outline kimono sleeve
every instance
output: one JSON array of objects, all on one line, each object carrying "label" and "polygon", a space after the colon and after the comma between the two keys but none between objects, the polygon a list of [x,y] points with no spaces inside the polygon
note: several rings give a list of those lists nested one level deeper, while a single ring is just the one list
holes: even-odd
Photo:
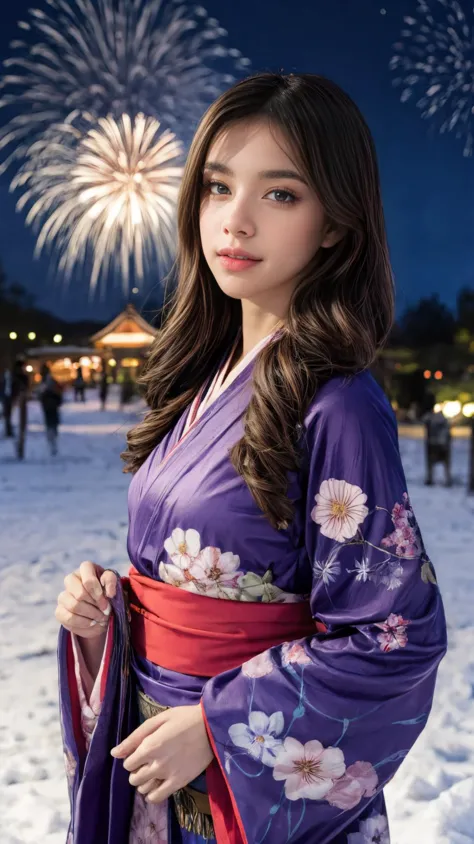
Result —
[{"label": "kimono sleeve", "polygon": [[363,401],[349,389],[341,398],[319,404],[307,422],[308,467],[304,522],[304,546],[312,573],[311,605],[313,617],[326,625],[326,632],[270,649],[236,669],[213,678],[205,685],[202,702],[208,732],[223,773],[238,822],[242,842],[358,842],[363,840],[364,824],[379,824],[380,840],[389,842],[381,790],[400,765],[424,727],[431,707],[437,667],[447,647],[443,608],[432,565],[426,554],[407,491],[399,453],[396,425],[389,404],[381,394]]}]

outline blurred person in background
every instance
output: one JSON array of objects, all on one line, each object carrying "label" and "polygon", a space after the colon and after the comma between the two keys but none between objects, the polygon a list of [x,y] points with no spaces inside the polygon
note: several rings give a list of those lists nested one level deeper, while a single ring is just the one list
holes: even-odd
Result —
[{"label": "blurred person in background", "polygon": [[86,402],[85,391],[86,385],[85,380],[83,374],[82,367],[78,366],[76,377],[74,381],[74,400],[79,401]]},{"label": "blurred person in background", "polygon": [[57,454],[57,447],[58,429],[60,422],[60,418],[59,409],[63,400],[61,387],[59,383],[54,379],[48,366],[45,364],[41,369],[42,381],[39,390],[39,397],[43,412],[47,439],[51,452],[53,456]]},{"label": "blurred person in background", "polygon": [[18,459],[22,460],[24,457],[28,422],[27,411],[29,396],[29,377],[26,368],[25,359],[21,356],[16,359],[13,369],[12,380],[12,393],[13,405],[18,408],[18,431],[16,445]]},{"label": "blurred person in background", "polygon": [[452,486],[451,463],[451,425],[440,410],[435,411],[436,399],[432,392],[427,394],[426,408],[422,418],[425,428],[426,479],[424,484],[428,486],[433,485],[433,477],[434,467],[438,464],[443,464],[444,470],[446,487]]},{"label": "blurred person in background", "polygon": [[104,361],[102,367],[100,376],[99,389],[99,397],[101,405],[101,411],[105,411],[106,407],[107,398],[109,389],[107,369],[106,363]]},{"label": "blurred person in background", "polygon": [[5,437],[10,438],[14,436],[14,432],[11,419],[13,404],[13,374],[11,368],[5,366],[0,379],[0,396],[2,404],[2,409],[4,424]]}]

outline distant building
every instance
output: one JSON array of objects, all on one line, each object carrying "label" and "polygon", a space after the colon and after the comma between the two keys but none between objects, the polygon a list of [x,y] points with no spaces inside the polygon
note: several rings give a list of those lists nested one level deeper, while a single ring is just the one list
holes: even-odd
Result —
[{"label": "distant building", "polygon": [[57,345],[32,348],[27,351],[28,363],[35,382],[39,382],[41,378],[40,372],[43,364],[48,364],[55,378],[62,384],[67,384],[73,381],[80,365],[86,381],[90,381],[106,362],[115,374],[124,369],[129,369],[133,376],[144,361],[150,346],[159,332],[139,314],[134,305],[130,304],[106,326],[90,338],[88,346],[75,346]]}]

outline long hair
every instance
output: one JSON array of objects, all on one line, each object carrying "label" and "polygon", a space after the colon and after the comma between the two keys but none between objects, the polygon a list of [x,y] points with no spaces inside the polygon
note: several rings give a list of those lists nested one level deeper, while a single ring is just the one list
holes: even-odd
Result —
[{"label": "long hair", "polygon": [[225,92],[205,113],[192,143],[184,172],[178,204],[178,283],[162,329],[151,350],[141,382],[150,409],[143,421],[129,432],[125,471],[136,471],[195,396],[203,382],[229,348],[241,328],[241,303],[222,293],[203,256],[199,229],[203,166],[212,141],[236,120],[265,119],[284,134],[307,180],[322,203],[327,221],[345,233],[335,246],[318,250],[296,281],[284,327],[257,356],[253,373],[253,391],[244,419],[244,434],[230,451],[231,462],[246,483],[259,508],[276,529],[286,528],[293,517],[293,507],[287,496],[289,473],[298,470],[301,459],[299,437],[306,411],[320,386],[334,375],[348,376],[369,368],[392,326],[394,303],[393,281],[388,253],[376,155],[371,133],[356,105],[337,85],[322,77],[310,74],[285,75],[266,73],[246,79]]}]

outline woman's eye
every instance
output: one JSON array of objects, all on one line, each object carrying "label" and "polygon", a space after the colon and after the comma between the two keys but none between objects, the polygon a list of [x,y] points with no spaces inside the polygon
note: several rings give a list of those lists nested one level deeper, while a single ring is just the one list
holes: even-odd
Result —
[{"label": "woman's eye", "polygon": [[209,181],[205,186],[209,191],[213,195],[218,195],[216,196],[225,195],[229,192],[229,189],[222,183],[215,181]]},{"label": "woman's eye", "polygon": [[296,201],[296,196],[289,191],[281,189],[276,189],[271,191],[267,194],[267,198],[273,195],[275,200],[279,203],[283,203],[288,204],[292,203]]}]

